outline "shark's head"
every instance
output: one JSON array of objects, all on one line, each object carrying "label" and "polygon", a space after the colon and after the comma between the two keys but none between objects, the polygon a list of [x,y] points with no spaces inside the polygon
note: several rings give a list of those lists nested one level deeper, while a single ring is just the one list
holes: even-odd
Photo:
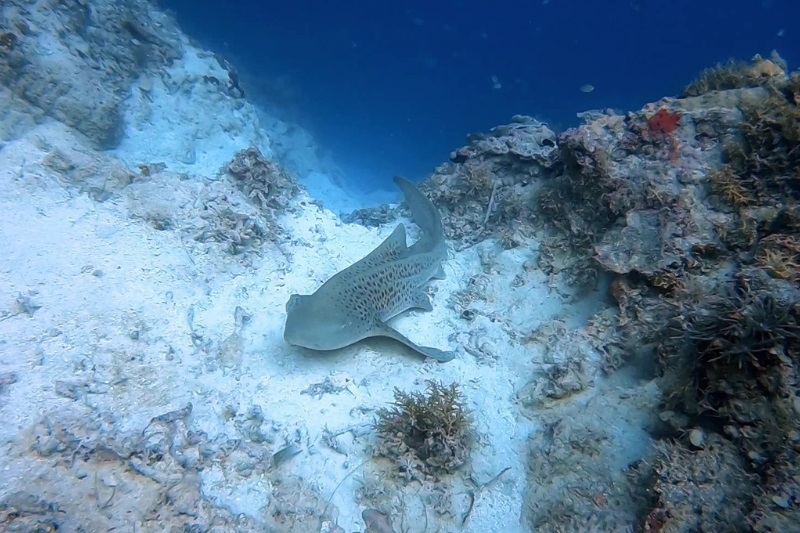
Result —
[{"label": "shark's head", "polygon": [[287,317],[284,332],[284,340],[292,345],[318,350],[332,350],[354,343],[351,331],[352,321],[318,298],[313,298],[309,295],[292,294],[286,305]]}]

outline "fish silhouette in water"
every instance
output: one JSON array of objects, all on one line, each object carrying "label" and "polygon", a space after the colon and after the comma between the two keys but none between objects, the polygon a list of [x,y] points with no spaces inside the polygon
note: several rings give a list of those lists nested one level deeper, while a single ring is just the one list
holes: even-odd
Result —
[{"label": "fish silhouette in water", "polygon": [[423,230],[420,239],[411,246],[407,247],[405,226],[401,224],[369,255],[333,276],[311,295],[292,295],[286,305],[287,318],[284,330],[284,339],[290,344],[316,350],[335,350],[371,337],[387,337],[397,340],[422,355],[444,362],[453,360],[455,353],[415,344],[385,322],[409,309],[432,310],[432,303],[423,288],[430,279],[444,279],[442,263],[448,256],[440,214],[434,205],[408,180],[398,177],[394,181],[402,191],[412,214],[412,220]]}]

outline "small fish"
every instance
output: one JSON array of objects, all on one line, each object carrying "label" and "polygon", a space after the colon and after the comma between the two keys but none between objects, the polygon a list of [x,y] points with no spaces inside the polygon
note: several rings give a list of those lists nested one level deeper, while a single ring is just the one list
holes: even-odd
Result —
[{"label": "small fish", "polygon": [[302,451],[300,447],[295,444],[289,444],[274,454],[273,453],[272,460],[273,466],[277,468],[282,464],[286,462],[293,457],[297,455]]},{"label": "small fish", "polygon": [[580,87],[580,91],[584,93],[589,93],[593,92],[595,88],[592,84],[586,84]]}]

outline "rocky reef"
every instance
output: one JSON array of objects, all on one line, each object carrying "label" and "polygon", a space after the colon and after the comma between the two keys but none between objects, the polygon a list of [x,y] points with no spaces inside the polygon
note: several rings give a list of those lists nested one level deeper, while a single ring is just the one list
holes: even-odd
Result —
[{"label": "rocky reef", "polygon": [[4,123],[0,130],[17,133],[31,120],[41,120],[46,117],[60,121],[86,136],[94,147],[101,149],[114,148],[123,135],[123,115],[122,106],[132,82],[142,71],[164,67],[183,54],[180,34],[173,20],[148,4],[131,0],[113,3],[76,1],[64,2],[45,0],[33,2],[10,0],[0,7],[0,98],[4,108],[26,108],[26,113],[12,113],[0,120],[18,124],[16,128]]},{"label": "rocky reef", "polygon": [[[433,294],[443,303],[436,318],[463,353],[449,369],[381,358],[382,345],[323,362],[289,351],[280,338],[283,305],[291,291],[307,290],[378,242],[378,233],[340,220],[314,204],[279,153],[291,130],[273,119],[260,124],[230,62],[193,48],[170,16],[143,2],[7,0],[0,7],[0,141],[3,210],[22,221],[4,248],[4,302],[0,402],[7,431],[2,436],[0,527],[12,531],[94,530],[213,531],[340,531],[366,528],[370,531],[491,531],[498,521],[534,531],[793,531],[800,522],[800,80],[777,56],[725,63],[706,70],[681,93],[630,112],[585,111],[581,125],[560,133],[528,115],[470,137],[421,186],[441,211],[454,258]],[[346,220],[371,227],[397,222],[402,205],[354,211]],[[600,302],[588,312],[569,314],[585,293]],[[199,104],[217,122],[184,119]],[[556,303],[536,314],[531,293]]]},{"label": "rocky reef", "polygon": [[[638,465],[628,479],[644,498],[635,498],[638,529],[645,531],[789,531],[800,521],[800,243],[800,73],[788,74],[782,60],[775,54],[769,60],[756,56],[750,63],[730,62],[705,71],[679,98],[666,98],[634,112],[591,111],[582,115],[585,124],[556,135],[545,124],[523,116],[485,135],[475,135],[426,181],[427,190],[445,210],[448,236],[464,246],[492,236],[506,247],[524,247],[534,237],[540,242],[539,267],[576,287],[593,288],[600,277],[610,278],[610,295],[617,309],[614,319],[594,317],[593,334],[607,355],[609,373],[634,359],[651,361],[662,398],[649,436],[657,446],[652,466]],[[612,528],[631,523],[626,519],[615,524],[607,512],[608,502],[596,494],[584,496],[584,523]],[[557,531],[551,509],[532,502],[527,520],[537,527]],[[576,506],[564,511],[561,516],[575,516]]]}]

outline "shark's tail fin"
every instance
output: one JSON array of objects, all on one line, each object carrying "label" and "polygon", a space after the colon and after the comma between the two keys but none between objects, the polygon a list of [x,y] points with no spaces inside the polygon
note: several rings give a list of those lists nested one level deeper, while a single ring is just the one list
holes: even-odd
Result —
[{"label": "shark's tail fin", "polygon": [[401,190],[410,209],[413,221],[421,228],[423,235],[419,242],[414,245],[420,247],[444,247],[444,232],[440,213],[428,198],[423,194],[419,190],[415,185],[405,178],[397,176],[393,179]]}]

